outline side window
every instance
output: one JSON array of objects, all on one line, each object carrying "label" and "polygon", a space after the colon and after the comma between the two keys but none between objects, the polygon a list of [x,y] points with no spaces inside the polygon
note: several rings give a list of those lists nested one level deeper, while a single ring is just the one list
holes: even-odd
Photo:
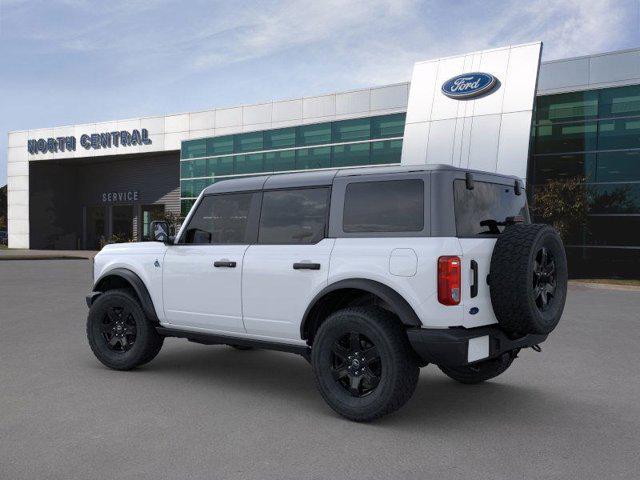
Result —
[{"label": "side window", "polygon": [[253,193],[236,193],[213,195],[204,197],[191,218],[181,242],[187,244],[246,244],[248,220]]},{"label": "side window", "polygon": [[424,182],[419,179],[380,181],[368,182],[356,182],[348,184],[346,190],[343,217],[343,231],[348,233],[363,232],[418,232],[424,230]]},{"label": "side window", "polygon": [[315,244],[324,238],[325,234],[330,196],[328,188],[306,188],[304,189],[297,189],[270,191],[265,191],[263,195],[262,208],[259,230],[258,243],[263,244]]}]

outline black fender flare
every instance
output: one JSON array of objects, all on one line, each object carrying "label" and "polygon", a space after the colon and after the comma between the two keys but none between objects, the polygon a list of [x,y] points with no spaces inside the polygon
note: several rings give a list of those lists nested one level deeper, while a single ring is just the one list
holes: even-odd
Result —
[{"label": "black fender flare", "polygon": [[108,279],[113,277],[117,277],[124,280],[132,287],[140,301],[141,306],[148,319],[155,323],[159,324],[159,320],[152,300],[148,290],[142,279],[134,272],[125,268],[116,268],[103,274],[96,282],[93,289],[93,293],[90,295],[91,299],[91,303],[104,292],[105,284]]},{"label": "black fender flare", "polygon": [[373,280],[361,278],[356,278],[339,281],[329,285],[317,294],[310,303],[307,308],[302,319],[300,329],[301,338],[305,340],[308,336],[306,329],[310,314],[319,300],[329,293],[342,289],[353,289],[362,290],[377,296],[390,306],[397,314],[401,322],[405,325],[412,327],[421,327],[422,323],[412,307],[399,293],[392,288],[382,283]]}]

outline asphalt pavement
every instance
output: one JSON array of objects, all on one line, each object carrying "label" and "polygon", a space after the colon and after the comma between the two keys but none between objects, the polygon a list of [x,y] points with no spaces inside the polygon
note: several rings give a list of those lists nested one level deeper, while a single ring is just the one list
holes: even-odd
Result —
[{"label": "asphalt pavement", "polygon": [[110,371],[94,358],[85,339],[86,294],[90,288],[90,263],[85,260],[0,261],[0,479],[216,479],[231,478],[254,479],[427,479],[635,479],[640,478],[640,292],[570,286],[566,312],[558,328],[542,346],[542,354],[526,349],[504,375],[482,385],[467,386],[454,383],[431,365],[423,369],[415,395],[401,411],[370,424],[356,424],[340,418],[326,406],[316,390],[309,365],[298,355],[259,350],[239,351],[223,346],[204,346],[169,338],[158,357],[145,367],[129,372]]}]

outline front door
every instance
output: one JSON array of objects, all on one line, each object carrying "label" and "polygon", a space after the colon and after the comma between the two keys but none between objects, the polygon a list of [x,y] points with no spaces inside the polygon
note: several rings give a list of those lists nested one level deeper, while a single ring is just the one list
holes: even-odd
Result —
[{"label": "front door", "polygon": [[326,187],[264,191],[259,229],[258,243],[250,246],[245,254],[242,282],[244,323],[248,334],[285,339],[300,339],[300,323],[306,308],[315,294],[327,284],[330,255],[335,239],[327,239],[326,235],[330,189]]},{"label": "front door", "polygon": [[255,234],[255,224],[252,218],[257,215],[258,193],[230,193],[203,197],[177,243],[169,247],[164,258],[163,282],[164,311],[167,322],[178,327],[198,328],[221,333],[245,333],[242,317],[241,283],[244,255]]}]

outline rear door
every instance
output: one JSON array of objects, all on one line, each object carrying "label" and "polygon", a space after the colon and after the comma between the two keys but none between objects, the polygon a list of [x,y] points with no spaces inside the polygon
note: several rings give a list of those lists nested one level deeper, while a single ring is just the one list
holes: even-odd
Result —
[{"label": "rear door", "polygon": [[325,186],[271,190],[263,192],[262,207],[257,244],[249,246],[245,254],[242,281],[243,318],[247,333],[281,339],[300,339],[300,323],[306,308],[313,297],[327,282],[330,256],[335,240],[326,238],[330,192],[330,188]]},{"label": "rear door", "polygon": [[464,307],[464,315],[463,324],[467,327],[471,327],[495,323],[496,319],[491,304],[490,293],[487,278],[490,273],[491,256],[498,237],[505,227],[504,223],[508,217],[521,216],[527,224],[530,221],[524,189],[520,190],[520,195],[516,195],[514,185],[475,181],[472,189],[468,188],[464,179],[456,179],[454,183],[454,204],[456,229],[463,253],[462,262],[462,291],[461,300]]}]

